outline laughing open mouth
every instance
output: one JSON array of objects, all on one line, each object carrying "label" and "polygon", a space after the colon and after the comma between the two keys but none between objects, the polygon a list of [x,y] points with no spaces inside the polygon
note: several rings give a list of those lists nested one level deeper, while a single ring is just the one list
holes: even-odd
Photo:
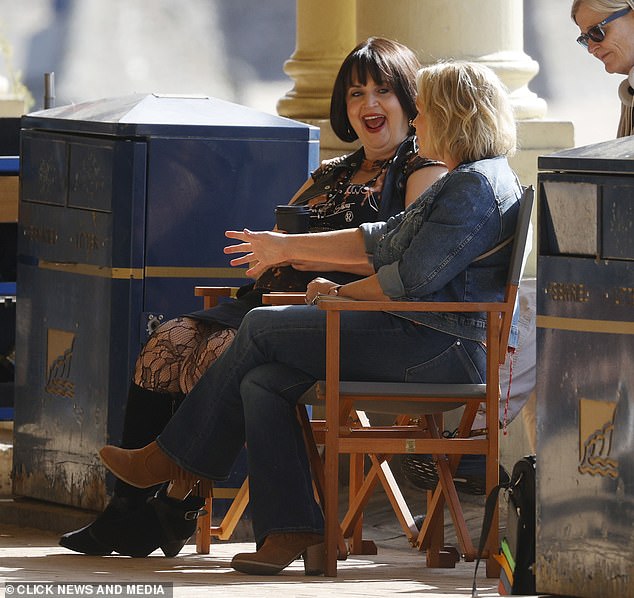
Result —
[{"label": "laughing open mouth", "polygon": [[363,119],[365,124],[368,129],[373,130],[378,129],[386,122],[386,117],[382,115],[374,115],[368,116]]}]

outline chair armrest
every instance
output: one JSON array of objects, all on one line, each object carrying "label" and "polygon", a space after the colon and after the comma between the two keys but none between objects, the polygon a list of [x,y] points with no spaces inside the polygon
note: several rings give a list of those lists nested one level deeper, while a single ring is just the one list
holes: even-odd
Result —
[{"label": "chair armrest", "polygon": [[[492,315],[487,321],[487,354],[501,365],[505,360],[510,329],[517,291],[517,287],[510,284],[507,288],[507,296],[505,302],[430,302],[343,300],[326,296],[318,299],[317,304],[319,308],[327,311],[327,320],[331,319],[335,312],[352,311],[418,312],[485,312]],[[339,331],[338,322],[334,328]]]},{"label": "chair armrest", "polygon": [[204,286],[196,286],[194,289],[194,296],[208,296],[225,297],[229,297],[234,289],[234,287],[226,287]]},{"label": "chair armrest", "polygon": [[263,295],[262,300],[263,304],[270,305],[304,305],[306,294],[302,292],[274,292]]},{"label": "chair armrest", "polygon": [[330,299],[324,296],[317,301],[318,307],[328,311],[355,311],[426,312],[492,312],[513,312],[514,302],[436,302],[378,301],[358,300],[343,301],[334,298]]},{"label": "chair armrest", "polygon": [[[337,299],[323,296],[316,303],[320,308],[329,311],[384,311],[437,312],[501,312],[513,310],[514,303],[504,302],[426,302],[392,301],[348,300]],[[264,304],[275,305],[292,305],[305,304],[305,293],[299,292],[274,292],[263,295],[262,299]]]},{"label": "chair armrest", "polygon": [[193,295],[203,297],[203,303],[204,309],[208,309],[217,305],[219,298],[225,297],[229,297],[235,294],[236,288],[232,287],[222,287],[200,286],[195,286]]}]

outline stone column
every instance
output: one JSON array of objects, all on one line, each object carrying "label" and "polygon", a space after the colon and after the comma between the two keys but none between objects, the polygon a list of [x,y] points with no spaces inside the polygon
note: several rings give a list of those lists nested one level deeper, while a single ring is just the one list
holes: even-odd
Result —
[{"label": "stone column", "polygon": [[354,148],[356,144],[345,144],[334,135],[329,122],[330,99],[335,78],[343,59],[357,43],[356,32],[356,0],[297,0],[296,48],[290,59],[285,63],[284,70],[295,82],[294,88],[278,101],[277,110],[280,115],[306,122],[320,128],[320,156],[322,160],[350,151]]},{"label": "stone column", "polygon": [[296,48],[289,60],[284,65],[284,71],[295,83],[294,88],[278,101],[277,108],[279,115],[304,121],[327,119],[329,114],[332,88],[336,75],[343,59],[356,44],[355,29],[355,0],[297,0]]},{"label": "stone column", "polygon": [[361,38],[374,33],[397,39],[415,50],[423,64],[433,63],[437,60],[451,58],[481,62],[493,68],[512,94],[517,116],[519,119],[544,117],[546,110],[546,103],[528,90],[528,83],[538,72],[538,64],[523,52],[523,0],[467,0],[400,0],[396,3],[387,3],[383,0],[359,0],[364,9],[357,12],[357,34]]}]

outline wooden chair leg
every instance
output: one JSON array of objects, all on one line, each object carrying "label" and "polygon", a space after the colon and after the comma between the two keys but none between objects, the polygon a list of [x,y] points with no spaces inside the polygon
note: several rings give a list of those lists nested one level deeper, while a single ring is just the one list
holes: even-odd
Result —
[{"label": "wooden chair leg", "polygon": [[[446,546],[444,543],[444,512],[441,510],[436,513],[431,522],[431,532],[429,538],[429,545],[426,551],[426,566],[430,568],[455,568],[456,563],[460,561],[460,553],[452,546]],[[427,504],[431,501],[433,493],[432,491],[427,491]]]},{"label": "wooden chair leg", "polygon": [[231,498],[232,502],[221,522],[219,526],[212,526],[212,513],[213,499],[212,492],[205,500],[205,507],[206,514],[198,518],[196,532],[196,550],[198,554],[209,554],[210,549],[211,537],[215,537],[221,540],[229,540],[248,505],[249,497],[248,476],[238,491],[234,495],[232,491],[223,497],[223,488],[216,488],[213,492],[216,498]]},{"label": "wooden chair leg", "polygon": [[[413,546],[418,533],[413,517],[396,481],[389,464],[393,456],[380,456],[369,454],[371,466],[361,483],[355,486],[355,492],[350,494],[348,510],[342,521],[341,525],[344,537],[348,538],[353,534],[353,530],[360,528],[362,523],[363,512],[372,493],[378,481],[380,482],[390,502],[396,516],[408,540]],[[376,554],[376,546],[373,541],[362,541],[361,547],[352,545],[350,550],[351,554]],[[362,411],[356,411],[356,422],[363,427],[370,427],[370,422],[366,414]],[[395,423],[401,425],[410,421],[409,416],[399,416]],[[357,552],[360,548],[361,552]]]},{"label": "wooden chair leg", "polygon": [[437,468],[439,475],[439,490],[445,497],[449,511],[451,515],[456,533],[466,561],[474,561],[476,556],[476,551],[469,533],[460,502],[453,480],[453,476],[446,455],[438,456]]},{"label": "wooden chair leg", "polygon": [[[325,487],[324,464],[322,457],[319,453],[313,434],[312,425],[308,415],[307,408],[303,405],[297,405],[296,412],[301,425],[313,477],[313,483],[317,492],[318,499],[323,509],[325,504]],[[337,543],[338,560],[346,560],[348,551],[343,534],[340,529],[340,531]]]},{"label": "wooden chair leg", "polygon": [[[468,530],[460,502],[453,480],[453,475],[459,462],[460,455],[453,455],[448,458],[446,455],[434,455],[439,479],[438,485],[428,503],[428,510],[418,538],[420,548],[430,550],[438,519],[441,515],[446,500],[453,522],[459,544],[466,561],[473,561],[476,556],[476,551],[471,537]],[[469,434],[478,406],[466,409],[460,422],[458,434],[464,437]],[[428,430],[432,438],[441,438],[437,419],[432,415],[426,415]],[[432,561],[436,558],[432,556]]]},{"label": "wooden chair leg", "polygon": [[199,554],[209,554],[210,550],[210,534],[212,505],[212,496],[208,496],[205,500],[204,508],[207,514],[198,517],[196,531],[196,552]]},{"label": "wooden chair leg", "polygon": [[[353,501],[359,489],[363,483],[364,475],[364,454],[351,454],[349,457],[349,503]],[[363,515],[361,514],[352,530],[348,544],[350,554],[364,554],[362,545],[363,541],[362,534]]]},{"label": "wooden chair leg", "polygon": [[[449,552],[445,548],[444,524],[445,520],[444,515],[444,495],[439,492],[434,499],[434,491],[427,490],[426,493],[426,513],[420,533],[417,540],[419,550],[425,550],[426,554],[426,566],[432,568],[455,568],[456,560],[449,558]],[[442,429],[444,427],[442,415],[431,420]],[[427,424],[429,432],[429,419]]]},{"label": "wooden chair leg", "polygon": [[[409,542],[414,546],[418,532],[413,517],[396,481],[389,465],[390,459],[380,459],[375,455],[369,455],[371,466],[355,496],[351,499],[348,510],[342,521],[341,525],[344,537],[348,537],[353,529],[357,524],[377,483],[380,482],[390,502],[396,516]],[[376,554],[373,552],[365,552],[362,554]]]},{"label": "wooden chair leg", "polygon": [[[219,526],[210,526],[210,535],[221,540],[229,540],[238,524],[248,505],[249,499],[249,493],[248,476],[238,491],[233,498],[230,506],[222,520]],[[216,498],[221,498],[219,497],[216,489]]]}]

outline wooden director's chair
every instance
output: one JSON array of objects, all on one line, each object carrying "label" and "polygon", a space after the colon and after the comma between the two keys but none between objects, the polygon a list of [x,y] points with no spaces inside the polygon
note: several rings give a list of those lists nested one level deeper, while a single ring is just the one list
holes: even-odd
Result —
[{"label": "wooden director's chair", "polygon": [[[415,542],[419,549],[427,549],[429,566],[442,565],[439,534],[445,502],[451,515],[464,560],[475,560],[476,550],[469,534],[453,477],[462,455],[486,455],[486,493],[499,483],[499,369],[506,359],[510,329],[521,275],[535,190],[530,186],[523,194],[513,244],[504,302],[408,302],[344,301],[325,298],[317,303],[326,313],[326,380],[317,383],[313,397],[306,400],[311,404],[320,403],[325,406],[324,432],[314,433],[314,441],[325,446],[325,461],[323,470],[326,558],[326,576],[336,576],[338,539],[341,528],[338,516],[339,454],[370,455],[372,464],[363,484],[368,485],[373,476],[380,476],[379,467],[390,455],[412,453],[434,455],[439,481],[428,502],[426,514]],[[384,311],[487,312],[487,357],[485,384],[437,384],[349,381],[339,381],[340,314],[344,311]],[[363,412],[391,413],[397,416],[393,426],[375,426],[363,421],[361,426],[342,425],[342,415],[351,409]],[[499,575],[499,565],[492,556],[497,553],[499,514],[496,507],[485,551],[488,577]],[[464,407],[456,435],[450,438],[442,437],[442,413]],[[481,402],[486,405],[486,425],[477,438],[470,437],[473,422]],[[348,510],[343,526],[359,516],[358,511]],[[362,508],[366,499],[363,487],[354,500]]]},{"label": "wooden director's chair", "polygon": [[[317,490],[325,514],[326,576],[336,576],[338,557],[342,559],[342,537],[352,537],[351,547],[357,553],[371,552],[360,537],[362,511],[378,481],[383,485],[406,535],[415,546],[427,552],[427,566],[448,566],[447,555],[442,546],[443,511],[446,503],[451,516],[464,560],[475,560],[476,550],[469,534],[453,477],[462,455],[486,455],[486,489],[487,493],[499,482],[499,368],[505,361],[512,318],[520,279],[532,208],[534,191],[531,186],[523,194],[515,235],[504,300],[500,302],[395,302],[320,300],[317,305],[326,311],[326,379],[317,383],[302,399],[305,404],[322,405],[326,415],[322,422],[310,421],[304,407],[298,406]],[[487,366],[485,384],[437,384],[349,381],[339,381],[340,315],[342,311],[384,311],[487,312]],[[439,480],[436,490],[429,493],[426,514],[419,532],[391,474],[388,463],[393,454],[430,454],[434,457]],[[351,458],[349,510],[340,523],[338,515],[339,454],[349,454]],[[492,556],[497,553],[499,516],[496,508],[485,550],[487,576],[496,577],[500,567]],[[456,436],[443,438],[443,413],[464,407]],[[486,426],[479,437],[470,438],[472,425],[481,402],[486,405]],[[365,413],[389,413],[395,416],[394,425],[374,426]],[[271,302],[288,303],[288,294],[280,294]],[[370,468],[366,474],[362,468],[365,456],[369,456]],[[241,500],[248,501],[248,491],[240,490]],[[318,444],[324,447],[323,460],[317,448]],[[199,537],[201,527],[208,524],[203,518],[199,522]],[[216,530],[212,528],[211,534],[222,537]]]}]

